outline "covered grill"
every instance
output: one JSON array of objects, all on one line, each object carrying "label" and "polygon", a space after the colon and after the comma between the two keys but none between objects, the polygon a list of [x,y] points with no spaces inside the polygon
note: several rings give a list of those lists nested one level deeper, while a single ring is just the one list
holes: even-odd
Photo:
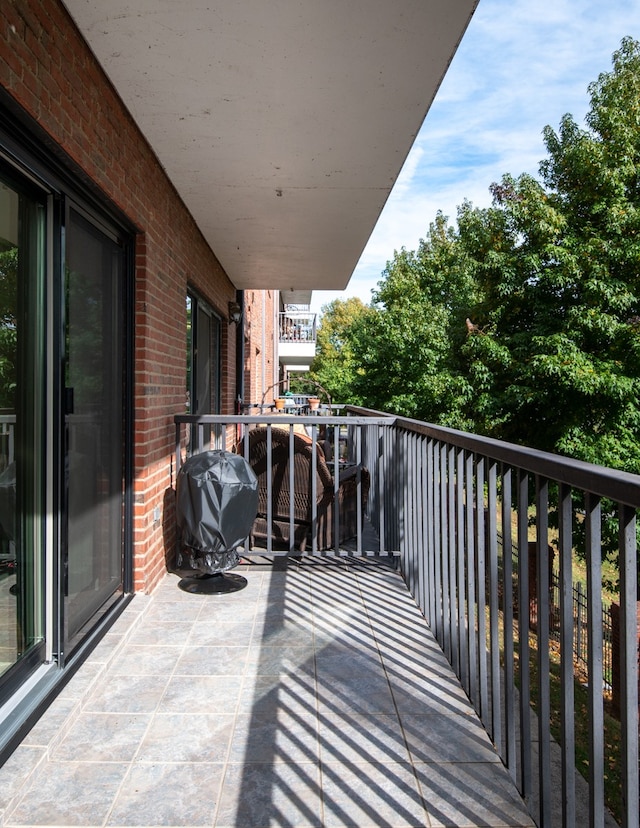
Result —
[{"label": "covered grill", "polygon": [[193,455],[180,468],[176,485],[176,507],[179,538],[176,567],[196,570],[200,576],[183,579],[179,586],[190,591],[223,592],[246,585],[246,580],[240,576],[222,578],[223,573],[237,565],[240,559],[238,549],[248,536],[257,513],[258,501],[257,479],[251,467],[242,456],[221,450],[212,450]]}]

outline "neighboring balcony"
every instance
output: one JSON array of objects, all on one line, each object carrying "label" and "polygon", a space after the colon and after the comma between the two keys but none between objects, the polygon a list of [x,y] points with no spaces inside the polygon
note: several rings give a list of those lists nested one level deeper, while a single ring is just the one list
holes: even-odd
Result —
[{"label": "neighboring balcony", "polygon": [[[186,445],[239,451],[252,464],[252,430],[265,430],[267,448],[262,458],[258,526],[244,546],[246,557],[372,556],[393,559],[529,811],[539,826],[614,825],[605,803],[610,801],[623,828],[637,828],[639,823],[638,748],[638,582],[636,527],[640,496],[640,477],[501,442],[363,409],[348,408],[349,416],[176,417],[176,471],[184,460]],[[612,636],[604,632],[601,565],[606,525],[616,524],[621,593]],[[587,577],[586,616],[577,626],[572,592],[575,548],[583,543]],[[310,470],[297,477],[300,450],[296,436],[304,429]],[[586,657],[576,671],[576,636],[587,637]],[[289,440],[289,453],[283,462],[280,445]]]},{"label": "neighboring balcony", "polygon": [[279,363],[287,370],[308,370],[316,352],[316,314],[304,309],[288,310],[279,313],[278,329],[279,345],[278,343]]}]

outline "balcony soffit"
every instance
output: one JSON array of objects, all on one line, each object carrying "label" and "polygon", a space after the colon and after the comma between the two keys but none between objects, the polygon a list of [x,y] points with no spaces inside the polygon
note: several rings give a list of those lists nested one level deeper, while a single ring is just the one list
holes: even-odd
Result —
[{"label": "balcony soffit", "polygon": [[343,289],[351,276],[471,16],[478,0],[276,0],[228,0],[222,3],[205,0],[64,0],[67,8],[237,289]]}]

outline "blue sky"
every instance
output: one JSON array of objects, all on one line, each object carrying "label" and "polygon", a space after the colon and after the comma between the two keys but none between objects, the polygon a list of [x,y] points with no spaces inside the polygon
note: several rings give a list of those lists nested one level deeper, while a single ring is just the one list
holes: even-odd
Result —
[{"label": "blue sky", "polygon": [[557,130],[564,113],[570,113],[581,125],[589,106],[588,86],[600,73],[610,71],[612,55],[626,35],[640,39],[640,0],[481,0],[377,224],[345,291],[313,291],[312,309],[316,311],[335,298],[358,296],[368,304],[387,262],[403,247],[414,251],[439,209],[454,222],[457,208],[466,198],[479,208],[490,205],[489,185],[506,173],[538,175],[539,162],[547,156],[541,133],[546,124]]}]

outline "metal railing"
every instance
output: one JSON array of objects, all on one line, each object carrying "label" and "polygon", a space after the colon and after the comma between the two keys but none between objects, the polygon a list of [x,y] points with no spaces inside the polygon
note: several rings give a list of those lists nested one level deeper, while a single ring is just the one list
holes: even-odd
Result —
[{"label": "metal railing", "polygon": [[[628,828],[639,826],[638,781],[638,579],[636,525],[640,498],[640,477],[498,441],[400,418],[380,435],[385,447],[372,447],[364,462],[383,457],[387,478],[383,501],[385,544],[399,547],[404,576],[539,826],[548,827],[558,806],[562,826],[576,825],[576,726],[585,716],[576,710],[574,691],[572,568],[576,525],[584,529],[587,572],[588,682],[588,808],[590,826],[604,825],[606,778],[611,775],[605,761],[605,723],[603,686],[602,576],[602,528],[605,518],[617,517],[620,584],[620,649],[619,664],[621,736],[619,749],[621,824]],[[549,556],[551,514],[556,517],[560,588],[560,641],[558,662],[552,665],[560,674],[558,749],[552,734],[550,623],[552,617]],[[529,622],[532,575],[535,580],[537,622],[532,635]],[[553,776],[551,750],[560,749],[561,779]],[[530,575],[530,525],[535,525],[535,567]],[[532,736],[532,702],[535,700],[537,739]],[[514,580],[514,550],[518,560],[518,578]],[[607,762],[616,746],[607,745]]]},{"label": "metal railing", "polygon": [[317,315],[309,311],[293,310],[278,313],[279,337],[279,342],[295,342],[314,343],[316,340],[316,325]]},{"label": "metal railing", "polygon": [[[290,442],[288,477],[290,481],[288,490],[294,491],[294,434],[304,434],[312,446],[313,472],[310,476],[310,513],[308,517],[310,541],[308,551],[312,553],[331,554],[386,554],[388,550],[382,549],[377,534],[366,530],[370,524],[364,522],[366,499],[363,492],[364,445],[372,442],[364,434],[393,424],[393,419],[382,415],[378,417],[337,416],[320,413],[316,415],[272,414],[227,416],[221,415],[177,415],[174,419],[176,427],[175,460],[177,477],[185,457],[211,448],[245,452],[245,457],[249,460],[249,444],[244,438],[249,429],[263,426],[269,429],[287,429]],[[245,544],[244,554],[287,555],[297,550],[295,538],[301,532],[294,515],[295,498],[290,498],[288,522],[288,543],[275,543],[272,482],[273,475],[269,472],[266,476],[268,480],[265,545],[251,549]],[[325,462],[333,480],[332,533],[335,539],[330,549],[318,548],[316,527],[322,518],[317,505],[321,493],[318,489],[317,465]],[[354,522],[356,530],[352,538],[341,540],[341,486],[348,475],[352,478],[354,502],[357,516]],[[271,464],[271,439],[267,438],[267,463]],[[382,475],[378,485],[384,485],[384,471]]]},{"label": "metal railing", "polygon": [[[185,426],[199,430],[206,422],[214,428],[216,448],[233,448],[250,427],[286,425],[292,435],[294,423],[308,428],[315,447],[324,426],[333,452],[334,478],[338,479],[341,458],[367,468],[371,478],[366,516],[375,544],[366,543],[360,531],[352,549],[335,548],[333,552],[397,554],[405,579],[538,825],[575,828],[577,817],[576,729],[585,717],[575,704],[573,591],[573,558],[581,527],[587,571],[587,647],[588,812],[590,826],[604,826],[609,769],[605,761],[605,712],[603,662],[602,563],[604,522],[617,518],[620,591],[618,674],[621,724],[619,745],[606,744],[607,764],[612,750],[618,750],[620,812],[617,819],[624,828],[637,828],[639,823],[638,740],[638,577],[636,527],[640,498],[640,477],[506,443],[350,406],[348,417],[176,417],[176,462],[178,469],[186,446]],[[551,582],[550,550],[553,542],[559,562],[559,608],[553,605]],[[559,636],[558,659],[550,655],[551,626]],[[552,674],[559,677],[560,694],[552,697]],[[560,752],[559,776],[551,755]],[[552,732],[552,713],[558,717],[558,733]],[[535,603],[535,624],[531,624],[533,599]]]}]

